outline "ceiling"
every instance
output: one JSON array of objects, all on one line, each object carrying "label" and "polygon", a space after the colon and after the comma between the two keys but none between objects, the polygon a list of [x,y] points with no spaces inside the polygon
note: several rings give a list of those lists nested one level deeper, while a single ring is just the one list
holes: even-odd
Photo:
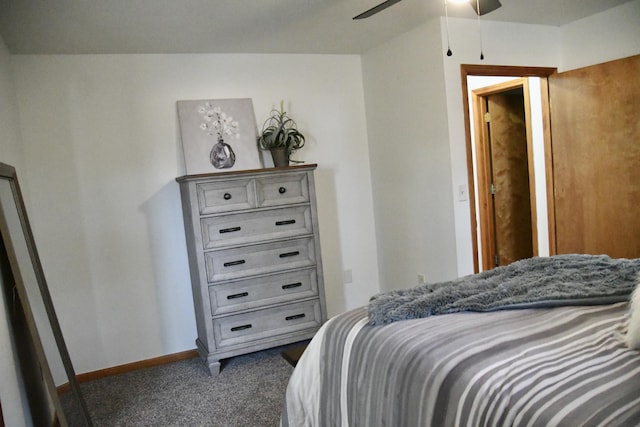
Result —
[{"label": "ceiling", "polygon": [[[383,0],[0,0],[0,34],[12,54],[110,54],[145,53],[292,53],[359,54],[421,24],[444,14],[444,0],[404,0],[368,19],[355,21],[351,18],[377,4]],[[624,3],[630,0],[501,0],[503,7],[481,17],[488,20],[559,26]],[[449,16],[474,19],[476,15],[469,4],[457,5],[449,4]]]}]

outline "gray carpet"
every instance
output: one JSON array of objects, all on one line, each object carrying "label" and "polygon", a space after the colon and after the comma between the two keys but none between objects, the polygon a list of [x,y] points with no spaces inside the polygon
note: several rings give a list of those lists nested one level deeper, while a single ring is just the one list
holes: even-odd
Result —
[{"label": "gray carpet", "polygon": [[226,427],[241,426],[277,426],[288,380],[293,370],[292,366],[283,359],[280,353],[292,346],[285,346],[224,360],[220,376],[211,378],[199,358],[176,362],[167,365],[145,369],[81,384],[81,388],[95,426],[222,426]]}]

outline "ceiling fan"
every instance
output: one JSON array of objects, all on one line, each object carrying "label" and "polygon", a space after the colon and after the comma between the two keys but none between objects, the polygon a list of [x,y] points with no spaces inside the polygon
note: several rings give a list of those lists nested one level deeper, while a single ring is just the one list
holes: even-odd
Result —
[{"label": "ceiling fan", "polygon": [[[476,13],[481,16],[494,10],[502,6],[499,0],[470,0],[469,2],[473,8]],[[386,0],[379,4],[354,17],[353,19],[356,20],[367,18],[378,13],[387,8],[402,0]],[[481,11],[478,13],[478,9]]]}]

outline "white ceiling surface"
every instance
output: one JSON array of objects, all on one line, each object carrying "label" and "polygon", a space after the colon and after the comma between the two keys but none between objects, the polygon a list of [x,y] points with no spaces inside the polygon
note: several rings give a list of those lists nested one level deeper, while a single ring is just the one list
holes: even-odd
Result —
[{"label": "white ceiling surface", "polygon": [[[438,16],[444,16],[444,0],[404,0],[365,20],[353,21],[352,17],[378,4],[383,0],[0,0],[0,34],[12,54],[116,54],[139,53],[292,53],[359,54]],[[594,14],[624,3],[630,0],[501,0],[503,7],[481,17],[488,20],[559,26]],[[449,3],[449,16],[475,19],[476,15],[469,4],[456,5]]]}]

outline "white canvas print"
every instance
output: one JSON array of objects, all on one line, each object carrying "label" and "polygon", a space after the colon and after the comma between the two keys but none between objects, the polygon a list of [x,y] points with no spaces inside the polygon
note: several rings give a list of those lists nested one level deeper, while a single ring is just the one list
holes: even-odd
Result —
[{"label": "white canvas print", "polygon": [[256,143],[257,135],[257,129],[252,100],[247,98],[244,99],[194,100],[177,102],[180,131],[187,175],[243,170],[257,169],[262,167]]}]

